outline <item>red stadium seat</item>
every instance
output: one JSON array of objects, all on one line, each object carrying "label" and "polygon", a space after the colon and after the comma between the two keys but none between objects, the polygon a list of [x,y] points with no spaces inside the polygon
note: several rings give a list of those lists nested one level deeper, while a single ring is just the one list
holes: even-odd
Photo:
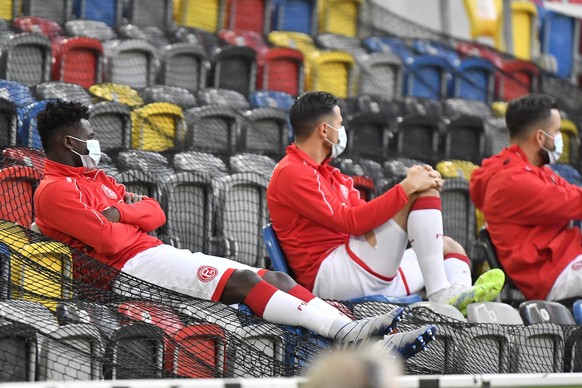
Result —
[{"label": "red stadium seat", "polygon": [[0,219],[7,220],[29,228],[34,219],[33,196],[36,187],[42,178],[41,173],[34,168],[22,166],[13,166],[0,169],[0,203],[3,203],[0,207]]},{"label": "red stadium seat", "polygon": [[52,79],[77,84],[87,88],[94,84],[101,82],[102,68],[101,66],[103,53],[103,48],[101,42],[96,39],[84,37],[74,37],[70,38],[58,38],[53,41],[52,46],[53,56]]},{"label": "red stadium seat", "polygon": [[18,32],[37,32],[47,36],[51,39],[55,38],[62,35],[63,31],[62,27],[56,22],[52,20],[40,17],[34,16],[23,16],[13,19],[13,25],[14,29]]},{"label": "red stadium seat", "polygon": [[31,167],[38,171],[40,174],[44,174],[44,164],[46,156],[42,150],[32,148],[18,147],[12,147],[8,148],[5,148],[2,152],[4,167],[8,167],[14,165],[19,165]]},{"label": "red stadium seat", "polygon": [[303,93],[304,87],[303,64],[303,55],[300,51],[289,48],[272,48],[263,55],[258,57],[258,67],[257,90],[271,90],[284,92],[295,96]]},{"label": "red stadium seat", "polygon": [[519,97],[537,90],[539,70],[534,63],[520,60],[513,60],[504,62],[501,68],[503,73],[497,75],[496,86],[498,98],[508,101]]},{"label": "red stadium seat", "polygon": [[268,27],[270,19],[270,15],[267,15],[267,1],[263,0],[227,0],[225,24],[226,28],[230,30],[240,30],[253,31],[260,34],[265,35],[268,33]]}]

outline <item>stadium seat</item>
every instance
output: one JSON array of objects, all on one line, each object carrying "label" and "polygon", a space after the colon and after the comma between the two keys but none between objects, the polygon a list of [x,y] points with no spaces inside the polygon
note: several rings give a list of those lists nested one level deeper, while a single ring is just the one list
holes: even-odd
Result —
[{"label": "stadium seat", "polygon": [[573,313],[575,320],[578,325],[581,325],[582,323],[582,300],[579,300],[575,302],[573,306]]},{"label": "stadium seat", "polygon": [[240,153],[230,157],[229,160],[230,171],[233,173],[245,173],[254,172],[267,177],[269,180],[276,165],[275,161],[267,156],[253,153]]},{"label": "stadium seat", "polygon": [[24,15],[37,16],[49,19],[55,21],[60,25],[64,25],[66,21],[70,19],[72,14],[72,5],[70,0],[57,0],[48,2],[40,0],[22,0],[22,14]]},{"label": "stadium seat", "polygon": [[557,62],[557,69],[556,74],[565,79],[569,79],[572,77],[574,68],[574,55],[579,48],[575,47],[576,21],[574,18],[546,9],[542,6],[538,6],[538,12],[541,24],[540,33],[540,48],[542,53],[553,55]]},{"label": "stadium seat", "polygon": [[236,136],[239,132],[241,117],[237,111],[227,106],[215,106],[211,105],[188,109],[185,113],[185,118],[187,125],[185,144],[186,149],[223,155],[227,156],[234,153]]},{"label": "stadium seat", "polygon": [[161,194],[160,180],[145,171],[139,170],[126,170],[121,172],[120,172],[114,176],[117,181],[125,186],[126,192],[141,195],[145,195],[158,201],[161,201],[162,193]]},{"label": "stadium seat", "polygon": [[571,120],[563,118],[561,121],[560,131],[562,135],[563,139],[563,152],[559,160],[560,163],[570,164],[577,167],[580,160],[579,155],[579,146],[580,142],[579,137],[579,132],[577,127],[575,123]]},{"label": "stadium seat", "polygon": [[237,151],[270,155],[276,158],[282,157],[288,144],[288,118],[286,112],[275,108],[256,108],[242,113],[243,118],[240,134],[237,140]]},{"label": "stadium seat", "polygon": [[139,89],[154,84],[157,74],[159,61],[156,48],[146,41],[135,39],[121,41],[117,40],[109,41],[104,44],[105,60],[105,78],[107,82],[127,85],[133,88]]},{"label": "stadium seat", "polygon": [[272,19],[271,30],[278,31],[292,31],[304,33],[308,35],[316,35],[318,28],[317,16],[318,18],[317,1],[311,0],[274,0],[272,3],[273,8],[272,13]]},{"label": "stadium seat", "polygon": [[97,101],[108,101],[117,102],[128,106],[131,108],[136,108],[144,105],[144,101],[139,95],[138,91],[126,85],[110,83],[102,83],[93,85],[89,88],[89,92],[94,96]]},{"label": "stadium seat", "polygon": [[23,146],[41,149],[42,145],[39,133],[37,127],[37,116],[40,112],[45,110],[47,103],[52,100],[43,100],[31,104],[27,108],[27,113],[22,121],[22,125],[19,129],[18,134],[18,143]]},{"label": "stadium seat", "polygon": [[356,59],[359,67],[358,90],[358,95],[380,95],[387,99],[394,99],[402,96],[403,80],[402,62],[394,53],[383,52],[381,53],[372,53]]},{"label": "stadium seat", "polygon": [[16,145],[17,139],[17,131],[18,119],[16,106],[13,102],[9,100],[4,98],[0,98],[0,146],[12,146]]},{"label": "stadium seat", "polygon": [[193,92],[206,87],[206,75],[207,71],[210,66],[203,48],[199,45],[188,43],[176,43],[165,47],[161,50],[161,66],[158,78],[160,83],[165,85],[181,87],[189,90]]},{"label": "stadium seat", "polygon": [[355,92],[354,88],[355,84],[354,74],[356,67],[354,58],[348,52],[334,51],[322,51],[306,57],[306,91],[313,91],[319,90],[329,92],[340,98],[345,98],[353,96]]},{"label": "stadium seat", "polygon": [[14,18],[18,16],[19,12],[20,1],[18,0],[10,0],[6,1],[1,3],[3,4],[0,4],[0,19],[8,20],[12,20]]},{"label": "stadium seat", "polygon": [[13,81],[19,82],[28,86],[32,86],[50,80],[51,56],[51,45],[48,37],[37,33],[25,33],[15,34],[10,33],[3,35],[0,39],[0,78]]},{"label": "stadium seat", "polygon": [[266,190],[269,178],[254,172],[247,173],[235,173],[215,181],[215,186],[217,202],[217,214],[216,214],[218,229],[221,233],[220,237],[223,241],[225,246],[224,256],[233,260],[256,267],[264,267],[266,252],[260,237],[261,232],[260,228],[268,222],[268,210],[266,204]]},{"label": "stadium seat", "polygon": [[91,96],[85,88],[77,84],[59,81],[49,81],[37,85],[34,89],[35,93],[40,100],[57,99],[57,98],[62,100],[79,102],[87,106],[91,104],[92,100]]},{"label": "stadium seat", "polygon": [[29,240],[28,235],[23,228],[19,225],[10,221],[5,221],[3,215],[0,219],[0,240],[4,245],[11,253],[24,247],[29,244]]},{"label": "stadium seat", "polygon": [[213,87],[227,89],[236,91],[248,98],[249,94],[255,89],[257,68],[255,51],[248,47],[228,46],[219,50],[215,55],[213,59],[214,75],[211,82]]},{"label": "stadium seat", "polygon": [[2,161],[3,167],[8,167],[14,165],[26,166],[31,167],[38,171],[42,175],[44,172],[44,165],[46,158],[46,156],[43,150],[24,147],[7,147],[2,150]]},{"label": "stadium seat", "polygon": [[[487,147],[487,142],[485,122],[489,108],[485,103],[478,101],[450,99],[445,101],[445,115],[448,119],[444,128],[444,152],[442,153],[445,159],[464,160],[479,164],[486,155]],[[462,105],[471,105],[463,111]]]},{"label": "stadium seat", "polygon": [[103,101],[89,106],[89,113],[92,126],[100,143],[102,150],[107,151],[111,149],[130,148],[131,144],[131,126],[132,124],[130,108],[126,105],[117,102],[107,101]]},{"label": "stadium seat", "polygon": [[177,172],[186,171],[195,171],[208,173],[212,176],[223,176],[228,174],[227,168],[224,162],[219,158],[211,154],[192,151],[188,151],[175,154],[173,157],[172,164]]},{"label": "stadium seat", "polygon": [[157,28],[163,32],[169,31],[172,27],[173,23],[173,4],[172,0],[129,0],[126,5],[125,10],[128,22],[139,27],[153,27]]},{"label": "stadium seat", "polygon": [[294,96],[302,93],[304,89],[303,56],[301,52],[294,49],[282,47],[270,49],[263,54],[257,57],[258,65],[257,89],[265,89],[275,91],[284,92]]},{"label": "stadium seat", "polygon": [[176,0],[174,6],[176,23],[181,26],[200,29],[214,33],[221,29],[224,24],[224,0]]},{"label": "stadium seat", "polygon": [[56,300],[70,299],[72,295],[72,254],[69,247],[61,243],[55,242],[40,242],[27,245],[16,251],[17,255],[11,257],[11,282],[14,286],[12,290],[12,298],[29,300],[41,303],[53,311],[56,309]]},{"label": "stadium seat", "polygon": [[123,1],[119,0],[73,0],[73,13],[78,19],[98,21],[104,23],[110,27],[115,28],[121,23],[123,8]]},{"label": "stadium seat", "polygon": [[292,275],[288,266],[287,265],[286,260],[282,251],[280,247],[274,230],[271,224],[268,224],[262,227],[262,234],[264,242],[268,255],[270,259],[273,270],[283,272],[287,274]]},{"label": "stadium seat", "polygon": [[360,9],[365,1],[362,0],[326,0],[318,2],[319,33],[331,33],[353,37],[357,37],[358,28],[358,24]]},{"label": "stadium seat", "polygon": [[305,57],[311,53],[318,50],[314,43],[312,38],[308,35],[304,33],[299,32],[279,31],[273,31],[268,34],[267,39],[273,46],[280,47],[285,47],[295,49],[301,51]]},{"label": "stadium seat", "polygon": [[344,51],[349,53],[355,58],[366,55],[367,53],[366,49],[362,45],[360,39],[353,37],[328,33],[323,33],[325,34],[320,34],[315,37],[315,42],[318,47],[325,50],[335,50]]},{"label": "stadium seat", "polygon": [[383,189],[379,188],[381,193],[389,189],[401,181],[406,178],[407,172],[409,168],[415,165],[424,165],[425,163],[421,161],[412,159],[404,158],[398,158],[393,156],[385,161],[383,165],[385,171],[385,175],[388,181],[387,185]]},{"label": "stadium seat", "polygon": [[511,3],[512,30],[513,50],[515,57],[526,60],[533,60],[535,55],[538,44],[537,30],[538,16],[536,5],[528,1],[517,1]]},{"label": "stadium seat", "polygon": [[158,182],[163,182],[175,173],[170,166],[168,161],[165,156],[157,152],[138,150],[123,150],[117,156],[117,160],[116,162],[121,171],[138,170],[152,174]]},{"label": "stadium seat", "polygon": [[381,113],[364,112],[348,116],[347,120],[348,140],[348,144],[347,155],[353,158],[360,157],[369,158],[375,160],[384,160],[388,155],[388,144],[389,140],[392,136],[393,125],[395,125],[396,118],[391,122],[386,119],[385,115]]},{"label": "stadium seat", "polygon": [[0,207],[0,217],[1,219],[13,222],[28,228],[34,219],[33,199],[34,191],[42,178],[42,173],[31,167],[14,165],[0,169],[0,194],[3,206]]},{"label": "stadium seat", "polygon": [[183,143],[185,129],[184,114],[179,106],[165,102],[158,102],[145,105],[132,111],[132,148],[159,152],[173,148]]},{"label": "stadium seat", "polygon": [[226,0],[225,22],[226,29],[233,30],[252,31],[265,36],[269,31],[271,17],[270,12],[271,5],[270,1],[264,0]]},{"label": "stadium seat", "polygon": [[525,323],[529,325],[547,322],[550,322],[562,325],[574,325],[575,322],[571,312],[563,305],[557,302],[538,300],[530,300],[520,303],[519,310],[521,316]]},{"label": "stadium seat", "polygon": [[52,79],[77,84],[87,88],[94,84],[101,82],[102,78],[102,65],[103,48],[100,40],[84,37],[73,37],[64,39],[54,39],[52,44],[54,60],[52,70]]},{"label": "stadium seat", "polygon": [[456,178],[452,179],[445,179],[441,194],[444,233],[458,242],[470,252],[475,240],[475,210],[469,195],[469,188],[468,181],[462,178]]},{"label": "stadium seat", "polygon": [[146,104],[157,102],[167,102],[178,106],[184,110],[190,108],[197,106],[197,101],[195,96],[188,90],[178,86],[158,85],[154,85],[143,88],[139,93]]},{"label": "stadium seat", "polygon": [[283,92],[268,90],[259,90],[252,93],[249,98],[252,108],[262,107],[266,107],[277,108],[289,113],[289,111],[294,102],[294,98],[289,94]]},{"label": "stadium seat", "polygon": [[[220,304],[191,302],[179,305],[176,310],[186,317],[190,317],[194,322],[203,321],[218,325],[227,331],[233,333],[233,337],[239,339],[243,345],[227,348],[227,356],[230,360],[228,375],[240,377],[269,377],[280,376],[285,354],[285,332],[279,327],[265,321],[255,320],[249,316],[250,322],[242,324],[242,318],[231,308]],[[248,362],[255,359],[260,353],[262,358],[260,363]]]},{"label": "stadium seat", "polygon": [[538,82],[539,70],[534,63],[517,60],[503,62],[501,69],[501,75],[498,71],[497,84],[497,97],[504,100],[509,101],[529,93],[536,92],[538,88]]},{"label": "stadium seat", "polygon": [[481,101],[485,103],[491,103],[494,97],[495,79],[495,67],[490,61],[480,58],[469,58],[461,61],[459,65],[454,69],[452,78],[449,84],[449,97]]},{"label": "stadium seat", "polygon": [[241,94],[233,90],[212,88],[205,88],[197,92],[197,99],[200,106],[213,105],[225,106],[237,110],[244,110],[249,109],[250,106],[248,100]]},{"label": "stadium seat", "polygon": [[183,171],[171,176],[164,184],[162,188],[162,206],[165,212],[167,220],[163,230],[166,234],[163,239],[168,241],[174,246],[181,249],[188,249],[194,252],[201,252],[209,254],[213,254],[216,248],[216,240],[213,236],[212,228],[213,222],[213,210],[212,177],[208,172]]},{"label": "stadium seat", "polygon": [[103,42],[113,40],[117,38],[115,31],[109,26],[103,22],[91,20],[70,20],[65,25],[65,31],[68,36],[80,36],[97,39]]},{"label": "stadium seat", "polygon": [[57,37],[62,36],[63,28],[56,22],[52,20],[40,17],[34,16],[23,16],[15,18],[12,22],[13,27],[16,32],[27,32],[29,33],[36,32],[46,36],[52,40]]}]

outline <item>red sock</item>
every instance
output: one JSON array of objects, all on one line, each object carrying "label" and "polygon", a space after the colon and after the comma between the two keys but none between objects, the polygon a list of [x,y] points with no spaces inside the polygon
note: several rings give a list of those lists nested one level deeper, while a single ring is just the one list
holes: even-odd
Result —
[{"label": "red sock", "polygon": [[270,284],[263,280],[262,280],[253,287],[249,292],[244,301],[254,313],[262,318],[267,304],[278,289]]},{"label": "red sock", "polygon": [[287,293],[307,303],[317,297],[314,295],[302,286],[298,284],[291,289],[290,289]]}]

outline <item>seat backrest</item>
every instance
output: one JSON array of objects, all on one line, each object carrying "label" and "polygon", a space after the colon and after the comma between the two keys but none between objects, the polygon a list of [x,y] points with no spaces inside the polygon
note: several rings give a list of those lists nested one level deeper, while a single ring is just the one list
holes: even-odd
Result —
[{"label": "seat backrest", "polygon": [[270,2],[263,0],[226,0],[226,13],[228,17],[225,24],[227,29],[232,30],[241,30],[252,31],[264,35],[268,34],[271,15],[270,14]]},{"label": "seat backrest", "polygon": [[52,1],[32,0],[22,0],[22,13],[25,15],[37,16],[46,18],[55,21],[60,25],[64,25],[66,21],[71,18],[72,10],[72,4],[70,0],[56,0]]},{"label": "seat backrest", "polygon": [[156,102],[167,102],[178,106],[183,109],[191,108],[197,106],[197,101],[195,96],[188,90],[178,86],[158,85],[152,85],[140,90],[139,94],[143,98],[145,103],[148,104]]},{"label": "seat backrest", "polygon": [[247,111],[242,114],[244,118],[241,133],[237,141],[237,149],[239,152],[260,153],[270,155],[284,155],[288,142],[288,119],[287,115],[284,111],[274,108],[255,108],[255,109]]},{"label": "seat backrest", "polygon": [[224,12],[225,4],[224,0],[179,0],[174,2],[175,14],[175,19],[178,25],[198,29],[215,33],[224,26]]},{"label": "seat backrest", "polygon": [[465,247],[472,247],[475,239],[475,209],[469,195],[469,186],[467,181],[463,178],[455,178],[451,179],[445,179],[441,194],[444,233]]},{"label": "seat backrest", "polygon": [[329,92],[340,98],[345,98],[350,97],[355,93],[354,88],[355,81],[354,77],[355,61],[352,55],[346,52],[338,51],[323,51],[316,55],[306,58],[309,62],[310,70],[306,78],[306,90],[321,90]]},{"label": "seat backrest", "polygon": [[276,47],[270,49],[263,55],[258,56],[258,71],[257,88],[283,92],[293,95],[298,95],[302,93],[304,89],[303,62],[303,54],[299,51],[294,49],[283,47]]},{"label": "seat backrest", "polygon": [[176,171],[191,171],[206,172],[213,176],[219,176],[227,174],[227,168],[224,162],[219,158],[211,154],[192,151],[188,151],[186,152],[182,152],[174,155],[172,163]]},{"label": "seat backrest", "polygon": [[145,40],[135,39],[123,40],[125,41],[115,40],[104,43],[105,55],[105,76],[107,82],[124,84],[136,89],[140,89],[149,85],[154,84],[159,66],[159,61],[156,48]]},{"label": "seat backrest", "polygon": [[7,80],[17,81],[28,86],[32,86],[50,80],[51,59],[51,45],[48,37],[37,33],[21,33],[12,36],[2,45],[0,57],[0,77]]},{"label": "seat backrest", "polygon": [[495,68],[493,64],[486,59],[478,58],[469,58],[463,60],[455,70],[453,77],[449,86],[449,96],[464,99],[481,101],[485,103],[491,103],[494,97],[495,77]]},{"label": "seat backrest", "polygon": [[241,118],[236,110],[226,106],[202,106],[204,107],[192,108],[185,112],[185,118],[187,125],[185,144],[186,149],[220,154],[225,155],[230,155],[234,153],[236,135],[239,131]]},{"label": "seat backrest", "polygon": [[89,88],[89,92],[95,97],[97,101],[111,101],[120,103],[128,106],[134,108],[144,105],[144,101],[139,95],[138,91],[126,85],[110,83],[102,83],[100,84],[93,85]]},{"label": "seat backrest", "polygon": [[119,0],[73,0],[73,14],[79,19],[86,19],[101,22],[111,27],[117,27],[121,21],[123,6],[123,1]]},{"label": "seat backrest", "polygon": [[387,99],[399,98],[402,94],[403,80],[403,74],[402,63],[398,56],[392,53],[377,52],[361,57],[357,58],[360,69],[358,81],[358,86],[359,94],[370,95],[380,95]]},{"label": "seat backrest", "polygon": [[263,227],[262,232],[264,243],[272,265],[274,270],[283,272],[290,275],[290,271],[283,253],[280,247],[274,230],[272,224],[268,224]]},{"label": "seat backrest", "polygon": [[90,121],[97,137],[99,139],[101,148],[105,151],[111,149],[130,148],[131,142],[131,127],[132,123],[131,116],[131,111],[128,106],[117,102],[109,101],[103,101],[89,106]]},{"label": "seat backrest", "polygon": [[352,157],[364,157],[372,159],[381,160],[385,159],[388,155],[387,154],[389,137],[391,136],[390,129],[390,124],[382,113],[374,113],[366,112],[366,113],[350,115],[347,120],[348,138],[348,154]]},{"label": "seat backrest", "polygon": [[12,299],[0,301],[0,327],[10,322],[18,322],[27,324],[33,327],[41,333],[46,334],[50,333],[58,328],[58,323],[56,319],[52,314],[51,311],[41,304],[32,301]]},{"label": "seat backrest", "polygon": [[577,300],[573,305],[573,313],[575,320],[578,325],[582,324],[582,300]]},{"label": "seat backrest", "polygon": [[37,115],[41,112],[45,110],[46,106],[51,100],[43,100],[34,103],[28,106],[26,115],[22,121],[22,125],[19,129],[18,134],[18,140],[19,144],[30,147],[41,149],[42,145],[37,126]]},{"label": "seat backrest", "polygon": [[154,174],[157,180],[161,182],[165,181],[173,172],[167,159],[161,154],[156,152],[141,150],[124,150],[119,153],[117,159],[117,164],[120,169],[125,171],[128,170],[138,170]]},{"label": "seat backrest", "polygon": [[277,31],[292,31],[304,33],[310,35],[315,35],[317,32],[317,1],[311,0],[273,0],[274,9],[272,11],[272,22],[271,29]]},{"label": "seat backrest", "polygon": [[536,65],[530,62],[523,61],[515,59],[517,60],[505,61],[503,64],[497,78],[497,98],[508,101],[515,99],[529,93],[537,91],[538,85],[539,70]]},{"label": "seat backrest", "polygon": [[200,106],[213,105],[222,105],[234,109],[249,109],[249,103],[245,97],[237,91],[225,89],[209,88],[205,89],[202,89],[197,92],[197,98]]},{"label": "seat backrest", "polygon": [[356,38],[358,30],[358,24],[360,9],[363,3],[363,0],[327,0],[318,2],[319,10],[319,33],[331,33],[343,35]]},{"label": "seat backrest", "polygon": [[162,61],[159,76],[159,82],[164,85],[181,87],[191,91],[195,91],[206,87],[206,78],[207,72],[210,66],[203,47],[199,45],[190,43],[174,43],[163,48],[161,55]]},{"label": "seat backrest", "polygon": [[61,326],[69,324],[91,324],[98,328],[103,333],[105,337],[110,337],[120,326],[117,316],[106,306],[91,302],[81,301],[66,301],[57,303],[55,314]]},{"label": "seat backrest", "polygon": [[318,46],[323,49],[334,50],[339,50],[348,52],[355,57],[363,56],[367,55],[367,52],[361,44],[361,40],[357,38],[334,34],[329,33],[325,33],[316,36],[315,40]]},{"label": "seat backrest", "polygon": [[514,308],[507,304],[494,302],[481,302],[479,303],[472,303],[467,306],[467,318],[470,323],[492,323],[514,325],[519,325],[524,323],[518,312]]},{"label": "seat backrest", "polygon": [[58,41],[53,39],[53,48],[55,48],[53,55],[55,60],[53,66],[53,79],[77,84],[87,88],[94,84],[101,82],[102,78],[102,64],[103,48],[101,42],[97,39],[85,37],[73,37]]},{"label": "seat backrest", "polygon": [[16,107],[14,103],[8,99],[4,98],[0,98],[0,146],[12,146],[16,145],[17,135],[17,112]]},{"label": "seat backrest", "polygon": [[234,90],[246,97],[255,89],[257,68],[255,51],[248,47],[234,46],[229,46],[221,49],[214,57],[214,78],[212,82],[213,87]]},{"label": "seat backrest", "polygon": [[423,307],[431,310],[436,313],[444,316],[450,318],[452,318],[458,321],[466,322],[466,320],[462,313],[456,308],[450,305],[440,303],[425,301],[417,302],[410,305],[410,308],[416,308]]},{"label": "seat backrest", "polygon": [[165,102],[155,102],[136,109],[131,113],[132,119],[132,148],[159,152],[172,148],[183,142],[185,130],[184,116],[182,110],[179,106]]},{"label": "seat backrest", "polygon": [[237,154],[230,157],[229,162],[230,168],[233,173],[255,172],[270,179],[273,171],[276,165],[275,161],[267,156],[247,153]]},{"label": "seat backrest", "polygon": [[20,0],[9,0],[2,2],[0,5],[0,19],[9,20],[10,20],[18,16],[20,9],[19,11],[20,4]]},{"label": "seat backrest", "polygon": [[158,28],[162,31],[168,31],[171,29],[173,21],[173,4],[172,0],[130,0],[127,5],[125,11],[126,11],[129,23],[142,27],[154,26]]},{"label": "seat backrest", "polygon": [[87,106],[92,103],[91,95],[81,86],[77,84],[59,81],[49,81],[36,85],[35,92],[39,99],[45,100],[50,99],[61,99],[65,101],[72,101],[79,102]]},{"label": "seat backrest", "polygon": [[252,92],[249,99],[252,107],[254,108],[261,107],[266,107],[277,108],[289,113],[289,111],[294,102],[293,96],[287,93],[278,91],[263,90]]},{"label": "seat backrest", "polygon": [[33,198],[34,192],[42,177],[41,173],[32,167],[16,165],[0,169],[0,195],[2,205],[0,208],[0,218],[6,220],[16,223],[28,228],[34,219],[34,215]]},{"label": "seat backrest", "polygon": [[563,325],[574,325],[575,322],[571,312],[563,305],[556,302],[540,300],[529,300],[521,303],[519,307],[519,311],[522,318],[526,324],[533,324],[546,322],[550,322]]},{"label": "seat backrest", "polygon": [[62,27],[56,22],[52,20],[40,17],[34,16],[21,16],[13,20],[13,25],[14,29],[18,32],[39,32],[47,36],[51,39],[53,39],[61,35],[63,31]]}]

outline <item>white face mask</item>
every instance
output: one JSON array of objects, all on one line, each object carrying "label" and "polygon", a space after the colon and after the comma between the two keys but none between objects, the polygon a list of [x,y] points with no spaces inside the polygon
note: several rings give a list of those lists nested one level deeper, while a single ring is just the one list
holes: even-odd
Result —
[{"label": "white face mask", "polygon": [[548,153],[549,164],[553,164],[557,163],[561,156],[563,152],[563,140],[561,132],[559,132],[553,137],[544,131],[542,131],[547,137],[553,138],[554,142],[554,150],[550,150],[542,146],[542,148]]},{"label": "white face mask", "polygon": [[88,170],[92,170],[96,168],[99,162],[101,157],[101,153],[99,141],[94,139],[86,140],[79,139],[72,136],[68,136],[74,139],[81,142],[85,142],[87,145],[87,149],[89,153],[86,155],[82,155],[75,151],[71,150],[74,153],[78,155],[81,159],[82,165]]},{"label": "white face mask", "polygon": [[338,143],[336,144],[332,142],[326,138],[325,140],[332,144],[332,153],[330,157],[333,159],[337,158],[345,149],[347,144],[347,134],[344,126],[342,126],[338,129],[337,129],[330,125],[326,123],[327,126],[337,131],[338,133]]}]

